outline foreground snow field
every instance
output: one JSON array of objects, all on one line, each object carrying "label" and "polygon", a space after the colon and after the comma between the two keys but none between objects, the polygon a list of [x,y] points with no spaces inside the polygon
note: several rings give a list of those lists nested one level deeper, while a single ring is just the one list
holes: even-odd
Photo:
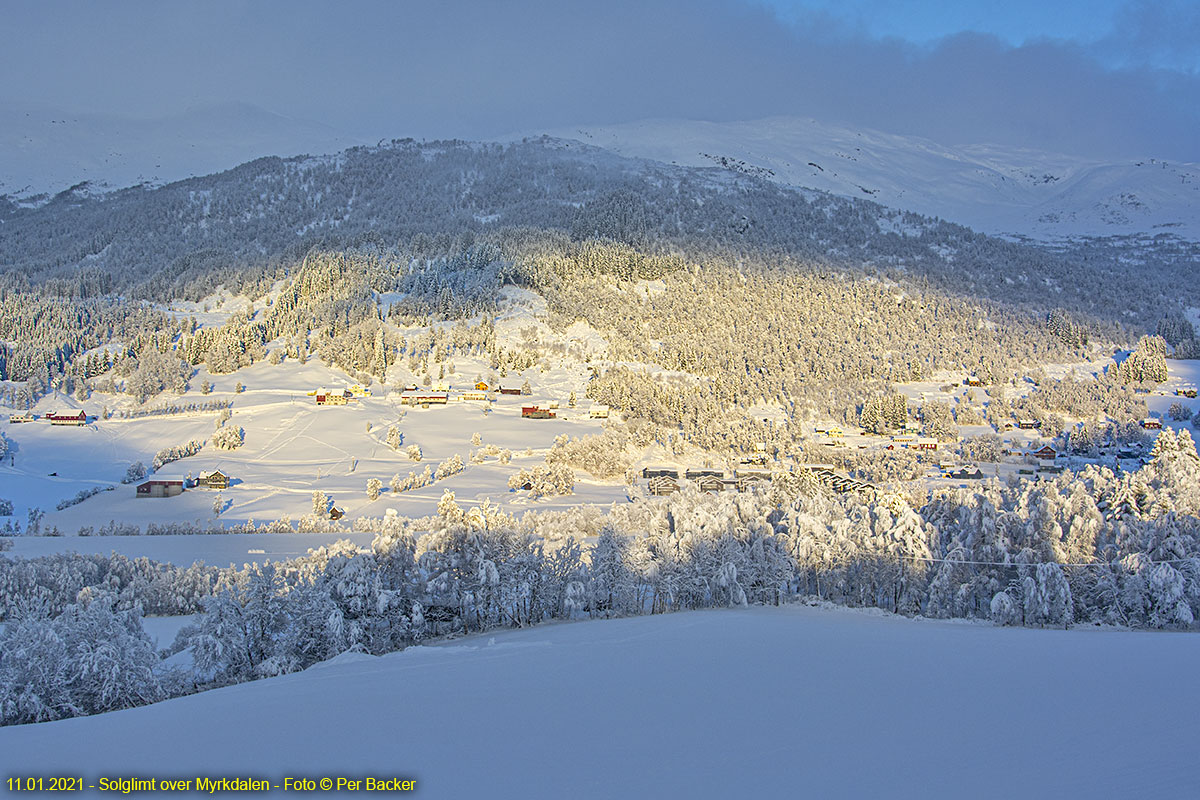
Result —
[{"label": "foreground snow field", "polygon": [[29,775],[81,775],[86,784],[104,776],[258,776],[279,784],[294,776],[416,777],[418,796],[434,798],[497,797],[1190,797],[1200,793],[1194,758],[1200,695],[1190,689],[1200,662],[1200,640],[1195,636],[1114,631],[1013,629],[899,618],[851,610],[793,606],[702,612],[549,626],[480,636],[380,657],[345,655],[300,673],[95,717],[0,729],[0,746],[10,770]]}]

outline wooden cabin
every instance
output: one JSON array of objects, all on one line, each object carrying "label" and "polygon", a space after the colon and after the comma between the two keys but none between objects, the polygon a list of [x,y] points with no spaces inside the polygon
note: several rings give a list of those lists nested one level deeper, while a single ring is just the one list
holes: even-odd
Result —
[{"label": "wooden cabin", "polygon": [[664,496],[672,494],[678,491],[679,486],[676,477],[668,475],[657,475],[649,479],[648,484],[648,490],[652,496]]},{"label": "wooden cabin", "polygon": [[657,477],[665,477],[678,478],[678,469],[667,467],[645,467],[642,471],[642,477],[645,479],[651,479]]},{"label": "wooden cabin", "polygon": [[1033,430],[1041,427],[1041,423],[1034,419],[1029,418],[1017,419],[1017,428],[1024,430]]},{"label": "wooden cabin", "polygon": [[1052,461],[1058,457],[1057,451],[1049,445],[1044,445],[1040,448],[1031,452],[1030,455],[1031,455],[1039,459]]},{"label": "wooden cabin", "polygon": [[53,425],[81,426],[86,425],[87,420],[85,412],[81,411],[74,413],[66,413],[60,414],[55,412],[51,412],[46,415],[46,419]]},{"label": "wooden cabin", "polygon": [[708,493],[717,493],[721,491],[725,488],[725,482],[721,476],[703,475],[695,480],[697,487],[702,491]]},{"label": "wooden cabin", "polygon": [[1162,430],[1162,424],[1161,420],[1154,418],[1147,418],[1142,420],[1141,425],[1145,430]]}]

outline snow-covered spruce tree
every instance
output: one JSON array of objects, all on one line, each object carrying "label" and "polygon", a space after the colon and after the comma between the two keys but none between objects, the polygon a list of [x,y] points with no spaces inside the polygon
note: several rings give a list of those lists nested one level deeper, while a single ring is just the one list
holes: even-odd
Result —
[{"label": "snow-covered spruce tree", "polygon": [[383,484],[378,478],[371,477],[366,481],[366,493],[370,501],[374,501],[378,499],[381,493]]}]

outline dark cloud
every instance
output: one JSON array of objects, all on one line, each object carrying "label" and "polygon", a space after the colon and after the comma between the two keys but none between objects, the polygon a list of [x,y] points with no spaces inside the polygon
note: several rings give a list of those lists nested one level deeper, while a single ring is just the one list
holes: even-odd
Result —
[{"label": "dark cloud", "polygon": [[990,36],[963,33],[920,48],[897,40],[873,40],[823,14],[784,23],[763,7],[730,0],[610,0],[604,3],[567,3],[551,0],[323,3],[294,0],[288,2],[19,4],[8,9],[13,36],[0,57],[5,93],[67,107],[154,116],[202,103],[238,100],[369,136],[480,137],[578,124],[614,123],[652,117],[730,120],[779,115],[808,116],[924,136],[950,143],[994,142],[1103,156],[1151,155],[1200,161],[1200,76],[1155,69],[1154,50],[1195,47],[1194,16],[1166,17],[1152,13],[1158,3],[1131,4],[1125,41],[1104,45],[1147,54],[1121,69],[1105,68],[1093,48],[1048,40],[1013,48]]}]

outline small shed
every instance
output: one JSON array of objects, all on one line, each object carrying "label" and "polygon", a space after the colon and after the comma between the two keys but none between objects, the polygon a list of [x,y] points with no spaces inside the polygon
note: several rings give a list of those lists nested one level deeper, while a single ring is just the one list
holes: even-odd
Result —
[{"label": "small shed", "polygon": [[143,482],[136,487],[136,498],[157,498],[177,496],[184,491],[183,480],[166,480],[154,479]]}]

